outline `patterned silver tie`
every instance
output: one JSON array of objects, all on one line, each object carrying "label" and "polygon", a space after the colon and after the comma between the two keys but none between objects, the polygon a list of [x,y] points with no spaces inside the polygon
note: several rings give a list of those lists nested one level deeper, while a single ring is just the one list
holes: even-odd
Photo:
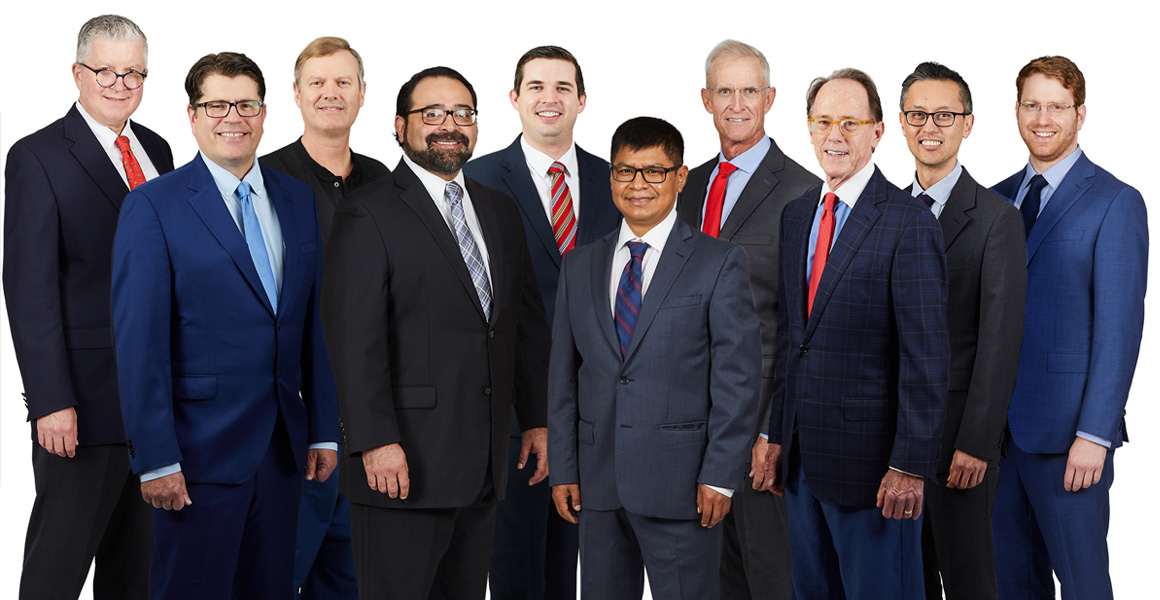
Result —
[{"label": "patterned silver tie", "polygon": [[452,223],[460,251],[476,289],[479,300],[486,318],[490,320],[492,290],[479,248],[467,224],[462,203],[462,190],[458,183],[453,181],[446,184],[444,197],[450,206],[451,210]]}]

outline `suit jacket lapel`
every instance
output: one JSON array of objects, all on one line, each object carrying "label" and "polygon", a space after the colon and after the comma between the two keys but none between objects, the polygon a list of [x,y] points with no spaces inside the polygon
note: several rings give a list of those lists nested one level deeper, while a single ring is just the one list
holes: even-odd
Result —
[{"label": "suit jacket lapel", "polygon": [[977,184],[964,168],[939,217],[944,239],[944,247],[949,250],[955,240],[971,219],[968,213],[976,207]]},{"label": "suit jacket lapel", "polygon": [[1094,164],[1082,154],[1079,159],[1072,167],[1052,195],[1050,199],[1039,215],[1027,239],[1028,264],[1033,259],[1034,255],[1048,234],[1058,223],[1066,213],[1076,202],[1092,185],[1089,179],[1095,174]]},{"label": "suit jacket lapel", "polygon": [[670,232],[645,295],[625,360],[629,360],[645,335],[672,286],[694,249],[689,240],[693,236],[693,232],[682,220],[677,219],[674,229]]},{"label": "suit jacket lapel", "polygon": [[[495,205],[491,202],[491,197],[483,192],[479,184],[473,180],[465,179],[475,212],[480,223],[482,241],[487,249],[492,288],[491,311],[491,320],[495,319],[498,311],[507,308],[502,305],[500,294],[494,291],[504,288],[502,283],[506,274],[503,270],[504,266],[504,242]],[[478,296],[472,282],[472,292],[478,303]],[[482,306],[479,312],[482,316]]]},{"label": "suit jacket lapel", "polygon": [[[806,323],[806,303],[808,299],[807,283],[805,279],[805,265],[812,224],[814,204],[792,202],[786,207],[785,220],[785,230],[786,242],[782,247],[794,248],[794,256],[788,262],[782,261],[781,266],[787,267],[782,279],[788,286],[786,293],[790,318],[794,320],[800,329],[804,330]],[[817,198],[821,190],[816,187],[807,194],[812,198]]]},{"label": "suit jacket lapel", "polygon": [[615,251],[615,245],[619,235],[618,229],[607,235],[597,243],[592,253],[592,263],[591,267],[592,281],[591,287],[597,323],[597,327],[603,332],[612,350],[619,355],[620,350],[619,340],[615,329],[613,313],[611,307],[611,292],[610,287],[613,267],[612,262]]},{"label": "suit jacket lapel", "polygon": [[750,216],[769,195],[780,181],[775,173],[784,167],[785,158],[775,142],[771,141],[771,146],[764,158],[750,178],[725,222],[722,224],[719,237],[723,239],[731,239]]},{"label": "suit jacket lapel", "polygon": [[581,189],[587,202],[583,203],[583,208],[580,212],[576,240],[576,247],[592,242],[595,238],[594,234],[603,204],[597,200],[605,195],[594,191],[603,189],[607,193],[610,188],[610,176],[606,163],[582,150],[579,146],[575,146],[579,172],[578,176],[582,183]]},{"label": "suit jacket lapel", "polygon": [[[709,182],[708,178],[712,173],[714,166],[719,160],[719,156],[715,156],[711,160],[690,171],[684,190],[680,193],[677,204],[678,216],[692,227],[700,231],[702,222],[702,215]],[[700,175],[701,171],[705,173],[704,179]]]},{"label": "suit jacket lapel", "polygon": [[526,217],[526,222],[532,223],[532,231],[528,232],[529,240],[536,239],[542,244],[558,269],[561,262],[557,243],[538,191],[531,177],[526,157],[523,152],[518,136],[515,141],[502,154],[501,165],[506,171],[503,176],[504,181],[512,191],[517,205]]},{"label": "suit jacket lapel", "polygon": [[[301,253],[298,246],[303,240],[298,240],[295,234],[298,230],[298,225],[290,196],[285,189],[263,173],[263,177],[268,195],[277,215],[283,239],[283,259],[282,290],[294,289],[303,273],[301,269]],[[285,312],[286,308],[281,299],[293,299],[299,295],[283,293],[279,297],[279,312]]]},{"label": "suit jacket lapel", "polygon": [[65,138],[73,142],[71,152],[110,202],[115,210],[119,211],[121,205],[129,190],[110,160],[104,148],[103,149],[75,105],[67,113],[64,128]]}]

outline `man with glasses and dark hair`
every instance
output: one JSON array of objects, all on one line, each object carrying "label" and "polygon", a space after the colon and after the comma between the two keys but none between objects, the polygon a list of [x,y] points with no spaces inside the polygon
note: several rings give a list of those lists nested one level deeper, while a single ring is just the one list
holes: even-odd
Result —
[{"label": "man with glasses and dark hair", "polygon": [[1084,75],[1072,61],[1059,55],[1037,58],[1023,67],[1016,78],[1017,103],[1014,107],[1020,133],[1030,153],[1027,166],[992,189],[1021,210],[1026,234],[1027,299],[1017,381],[1007,414],[1009,437],[993,513],[999,597],[1040,599],[1055,598],[1053,570],[1065,599],[1103,600],[1113,598],[1107,542],[1114,453],[1126,440],[1125,409],[1141,343],[1149,245],[1146,208],[1140,193],[1090,161],[1078,144],[1077,135],[1086,117]]},{"label": "man with glasses and dark hair", "polygon": [[399,89],[394,132],[405,153],[390,177],[364,186],[346,199],[336,213],[326,257],[322,304],[326,335],[332,354],[346,435],[340,487],[351,503],[351,528],[361,598],[484,598],[497,502],[503,498],[507,473],[510,414],[513,405],[538,458],[532,484],[546,478],[546,386],[549,331],[518,211],[511,199],[464,176],[461,170],[474,149],[478,129],[475,91],[461,73],[446,67],[433,67],[417,73]]},{"label": "man with glasses and dark hair", "polygon": [[85,22],[79,33],[73,75],[80,97],[63,118],[15,143],[9,151],[6,172],[3,282],[14,346],[23,382],[33,442],[32,460],[37,492],[28,526],[19,598],[78,598],[94,558],[98,559],[92,585],[96,597],[147,599],[151,514],[139,499],[140,483],[131,473],[119,400],[109,305],[113,241],[121,202],[132,189],[173,169],[171,149],[161,137],[130,118],[142,101],[147,70],[147,38],[132,20],[116,15],[102,15]]},{"label": "man with glasses and dark hair", "polygon": [[112,308],[124,419],[133,470],[141,475],[141,496],[155,508],[151,598],[289,598],[292,592],[296,519],[303,477],[325,481],[335,467],[340,436],[334,385],[319,318],[322,248],[313,193],[302,182],[258,164],[255,153],[263,132],[265,84],[259,67],[243,54],[227,52],[203,56],[186,75],[187,112],[200,152],[190,163],[130,194],[122,208],[113,257]]},{"label": "man with glasses and dark hair", "polygon": [[675,202],[687,179],[681,134],[670,124],[657,118],[639,117],[623,123],[613,135],[611,181],[613,199],[624,218],[619,229],[565,257],[554,320],[549,392],[550,460],[555,505],[560,516],[580,526],[581,586],[583,598],[640,599],[647,569],[652,596],[669,599],[718,599],[721,521],[730,510],[732,493],[743,483],[760,392],[760,335],[744,250],[696,231],[676,217]]},{"label": "man with glasses and dark hair", "polygon": [[804,600],[833,597],[918,599],[924,597],[920,542],[924,478],[933,478],[947,388],[949,354],[946,311],[947,283],[943,238],[938,222],[924,204],[890,184],[873,164],[872,155],[883,134],[882,106],[872,79],[857,69],[843,69],[811,83],[807,97],[807,124],[826,182],[786,206],[781,220],[779,348],[770,422],[770,450],[766,468],[776,491],[787,495],[795,597]]},{"label": "man with glasses and dark hair", "polygon": [[[558,279],[563,257],[573,248],[593,242],[615,228],[621,216],[613,204],[607,178],[608,163],[577,146],[572,139],[577,116],[584,110],[587,98],[582,71],[575,57],[566,48],[543,46],[528,50],[517,62],[513,89],[508,93],[512,105],[519,113],[523,132],[507,148],[474,160],[464,167],[465,174],[512,197],[519,207],[540,292],[550,322],[553,316]],[[498,505],[489,581],[492,596],[509,600],[568,600],[576,597],[578,528],[560,518],[552,508],[549,485],[528,485],[533,470],[526,468],[530,440],[520,440],[518,422],[513,411],[512,438],[508,456],[509,474],[506,498]]]},{"label": "man with glasses and dark hair", "polygon": [[974,122],[970,89],[958,73],[936,62],[923,62],[902,83],[899,121],[916,166],[913,184],[906,190],[929,206],[942,227],[949,275],[948,325],[951,353],[948,395],[935,477],[924,488],[923,561],[928,598],[941,598],[944,591],[948,600],[996,599],[995,556],[990,517],[997,487],[1007,408],[1015,383],[1020,347],[1026,283],[1023,228],[1019,213],[1003,199],[977,183],[957,159],[961,143],[970,135]]},{"label": "man with glasses and dark hair", "polygon": [[751,441],[752,451],[746,462],[747,479],[734,496],[732,509],[725,519],[720,579],[722,597],[727,600],[762,598],[785,600],[791,598],[789,545],[784,498],[769,493],[764,481],[763,463],[767,453],[768,415],[776,353],[778,262],[778,224],[784,206],[820,182],[817,177],[785,155],[765,131],[764,120],[774,103],[776,89],[771,86],[768,61],[758,49],[735,40],[725,40],[712,49],[706,61],[706,84],[700,95],[720,137],[720,153],[689,173],[688,184],[678,200],[677,212],[690,226],[740,245],[747,253],[755,302],[761,319],[762,357],[760,408]]}]

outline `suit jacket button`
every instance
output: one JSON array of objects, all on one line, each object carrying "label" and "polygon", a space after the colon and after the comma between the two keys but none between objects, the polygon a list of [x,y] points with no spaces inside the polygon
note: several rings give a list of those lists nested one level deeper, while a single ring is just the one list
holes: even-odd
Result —
[{"label": "suit jacket button", "polygon": [[808,345],[803,344],[799,346],[800,353],[803,354],[808,353],[809,349]]},{"label": "suit jacket button", "polygon": [[495,332],[494,330],[490,330],[488,334],[488,338],[492,340],[495,336]]},{"label": "suit jacket button", "polygon": [[484,396],[485,395],[490,396],[492,392],[492,388],[489,386],[483,389]]},{"label": "suit jacket button", "polygon": [[619,381],[619,383],[624,384],[628,384],[630,380],[626,377],[621,377]]},{"label": "suit jacket button", "polygon": [[276,378],[281,379],[281,373],[280,369],[277,369],[276,372]]},{"label": "suit jacket button", "polygon": [[277,322],[279,323],[276,323],[276,331],[280,331],[282,327],[282,326],[281,322]]}]

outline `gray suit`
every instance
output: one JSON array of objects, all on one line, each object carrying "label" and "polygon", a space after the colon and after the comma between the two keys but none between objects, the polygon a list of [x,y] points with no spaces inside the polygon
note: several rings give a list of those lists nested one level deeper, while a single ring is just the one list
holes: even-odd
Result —
[{"label": "gray suit", "polygon": [[[784,206],[821,182],[817,177],[788,157],[773,143],[759,167],[753,174],[721,228],[719,237],[741,245],[749,258],[752,290],[761,325],[762,355],[759,418],[750,439],[750,447],[759,433],[767,430],[777,344],[779,222]],[[785,500],[769,493],[753,491],[748,477],[733,498],[733,508],[726,518],[720,578],[722,599],[748,600],[755,597],[787,600],[791,597],[789,552]],[[714,158],[690,171],[684,191],[678,199],[678,213],[689,226],[699,229],[710,178],[720,157]]]}]

